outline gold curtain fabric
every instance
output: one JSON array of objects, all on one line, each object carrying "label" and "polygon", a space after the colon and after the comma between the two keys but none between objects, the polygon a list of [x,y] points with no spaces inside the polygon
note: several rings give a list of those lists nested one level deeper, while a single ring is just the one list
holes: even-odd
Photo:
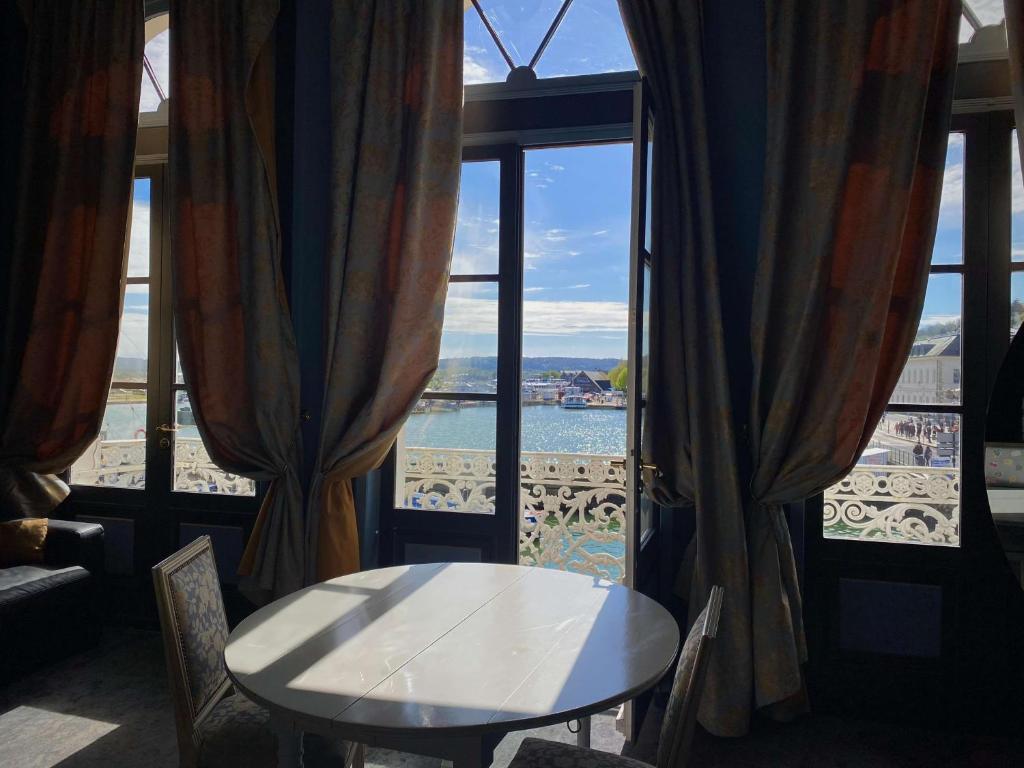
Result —
[{"label": "gold curtain fabric", "polygon": [[464,14],[462,0],[378,0],[374,2],[335,1],[331,25],[332,183],[331,234],[326,281],[325,389],[320,447],[308,502],[311,548],[316,554],[316,581],[359,570],[359,551],[351,479],[381,464],[404,421],[436,369],[457,205],[462,133],[462,27]]},{"label": "gold curtain fabric", "polygon": [[690,590],[690,606],[698,610],[705,605],[712,585],[723,585],[725,596],[716,650],[711,660],[699,716],[701,724],[717,735],[739,735],[747,731],[750,714],[752,675],[750,591],[742,497],[737,472],[736,449],[723,330],[720,284],[712,198],[701,36],[701,3],[620,1],[620,8],[640,69],[650,83],[655,111],[652,198],[652,251],[649,385],[642,446],[643,462],[658,467],[657,475],[645,470],[644,481],[655,500],[666,506],[694,506],[697,515],[696,564]]},{"label": "gold curtain fabric", "polygon": [[796,0],[772,0],[767,5],[768,101],[767,154],[759,256],[755,280],[751,330],[754,373],[751,409],[751,448],[755,459],[748,544],[753,572],[755,698],[761,707],[800,690],[800,664],[806,659],[799,593],[789,537],[781,505],[820,493],[849,472],[870,440],[909,355],[922,310],[939,207],[951,111],[961,7],[959,0],[915,0],[861,3],[840,7],[809,6]]},{"label": "gold curtain fabric", "polygon": [[241,565],[250,592],[279,596],[304,586],[305,548],[300,467],[298,359],[281,266],[281,244],[275,172],[274,102],[274,30],[279,11],[279,0],[251,0],[243,4],[226,0],[178,0],[171,4],[171,75],[169,176],[171,196],[171,247],[175,324],[182,369],[199,431],[214,463],[230,471],[257,480],[271,481]]},{"label": "gold curtain fabric", "polygon": [[806,658],[799,586],[783,504],[817,494],[847,473],[870,438],[909,353],[921,312],[939,203],[951,104],[960,3],[955,0],[853,3],[846,6],[767,0],[767,149],[761,231],[752,310],[751,347],[754,374],[750,419],[753,477],[749,494],[739,486],[725,360],[713,215],[708,168],[702,68],[701,3],[621,1],[620,7],[642,71],[650,81],[655,106],[650,391],[645,427],[644,460],[659,467],[660,477],[645,477],[659,503],[696,506],[697,530],[691,605],[702,606],[712,582],[726,586],[720,638],[699,717],[703,725],[720,736],[745,734],[755,706],[783,716],[803,706],[801,665]]},{"label": "gold curtain fabric", "polygon": [[143,0],[36,0],[21,3],[26,30],[21,109],[4,112],[3,121],[20,121],[17,160],[5,159],[5,165],[19,164],[9,236],[2,246],[0,273],[9,277],[0,288],[2,333],[0,355],[0,510],[7,516],[45,516],[67,495],[68,487],[52,475],[66,470],[98,436],[114,362],[123,291],[122,282],[130,208],[144,39]]}]

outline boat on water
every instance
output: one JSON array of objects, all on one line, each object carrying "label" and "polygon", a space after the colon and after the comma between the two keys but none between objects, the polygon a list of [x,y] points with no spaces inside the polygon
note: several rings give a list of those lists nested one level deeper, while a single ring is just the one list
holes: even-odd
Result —
[{"label": "boat on water", "polygon": [[580,387],[571,386],[564,389],[562,398],[560,403],[560,407],[566,409],[585,409],[589,405],[583,395]]}]

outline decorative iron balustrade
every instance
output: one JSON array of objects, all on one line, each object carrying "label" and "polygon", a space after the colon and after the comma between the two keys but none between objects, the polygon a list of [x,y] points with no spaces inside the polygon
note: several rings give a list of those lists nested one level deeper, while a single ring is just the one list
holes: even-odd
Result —
[{"label": "decorative iron balustrade", "polygon": [[[625,572],[627,493],[625,459],[614,456],[537,452],[523,452],[520,465],[521,491],[521,516],[519,526],[519,558],[521,563],[569,570],[621,581]],[[495,509],[495,460],[494,451],[406,447],[399,450],[397,492],[399,505],[409,508],[492,514]]]},{"label": "decorative iron balustrade", "polygon": [[876,541],[952,546],[959,546],[960,510],[960,470],[955,468],[879,465],[858,465],[843,479],[828,489],[824,495],[824,534],[826,538],[846,538]]},{"label": "decorative iron balustrade", "polygon": [[[130,488],[140,489],[145,487],[146,463],[146,440],[142,438],[122,440],[98,440],[71,468],[71,483],[92,486]],[[255,483],[250,479],[224,471],[212,462],[200,438],[196,437],[177,437],[174,442],[173,491],[242,496],[255,495]]]}]

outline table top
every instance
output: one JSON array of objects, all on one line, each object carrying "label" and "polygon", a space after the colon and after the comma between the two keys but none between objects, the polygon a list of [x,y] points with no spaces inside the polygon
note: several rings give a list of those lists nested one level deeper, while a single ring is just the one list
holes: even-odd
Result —
[{"label": "table top", "polygon": [[317,584],[263,607],[239,624],[229,637],[224,655],[228,672],[238,689],[279,716],[345,736],[372,733],[418,737],[428,729],[442,733],[474,734],[530,728],[592,714],[635,696],[657,682],[671,667],[680,640],[676,622],[661,605],[639,593],[606,580],[548,569],[508,565],[440,563],[366,571]]}]

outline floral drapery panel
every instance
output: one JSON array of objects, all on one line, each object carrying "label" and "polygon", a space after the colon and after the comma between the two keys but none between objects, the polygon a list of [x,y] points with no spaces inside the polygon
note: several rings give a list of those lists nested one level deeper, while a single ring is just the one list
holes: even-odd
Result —
[{"label": "floral drapery panel", "polygon": [[279,0],[251,0],[245,4],[220,0],[178,0],[171,4],[171,77],[169,174],[171,193],[171,234],[175,327],[182,368],[199,431],[213,461],[230,472],[271,483],[241,564],[250,590],[279,596],[304,586],[305,553],[300,467],[298,359],[281,268],[281,245],[275,172],[274,102],[274,30],[279,11]]},{"label": "floral drapery panel", "polygon": [[359,570],[358,539],[350,480],[377,466],[387,454],[403,422],[431,378],[437,363],[457,205],[462,133],[462,0],[354,2],[335,0],[331,25],[332,173],[331,234],[326,281],[325,390],[320,448],[308,502],[311,548],[316,554],[316,580]]},{"label": "floral drapery panel", "polygon": [[2,288],[0,368],[0,508],[7,515],[45,515],[67,495],[68,488],[53,475],[67,469],[98,436],[114,362],[122,297],[122,276],[131,197],[144,37],[142,0],[35,0],[21,3],[25,28],[21,109],[9,109],[0,120],[21,123],[6,136],[20,135],[17,151],[18,176],[3,249],[1,274],[8,278]]},{"label": "floral drapery panel", "polygon": [[789,536],[781,505],[818,494],[847,474],[869,442],[909,355],[922,309],[941,193],[956,64],[959,0],[926,0],[809,5],[798,0],[772,0],[767,4],[768,100],[767,149],[762,223],[751,326],[754,378],[751,408],[751,446],[754,462],[748,544],[753,574],[755,697],[759,706],[779,701],[800,690],[800,663],[806,659],[799,595]]},{"label": "floral drapery panel", "polygon": [[656,476],[645,470],[645,485],[661,505],[694,507],[697,517],[696,566],[691,585],[690,606],[703,607],[713,584],[724,586],[725,594],[716,651],[711,660],[700,712],[700,722],[717,735],[737,735],[746,732],[751,707],[750,594],[743,515],[723,332],[721,296],[712,199],[702,52],[700,3],[620,1],[620,9],[641,71],[650,83],[655,110],[652,200],[652,250],[649,390],[643,434],[643,461],[659,468]]}]

